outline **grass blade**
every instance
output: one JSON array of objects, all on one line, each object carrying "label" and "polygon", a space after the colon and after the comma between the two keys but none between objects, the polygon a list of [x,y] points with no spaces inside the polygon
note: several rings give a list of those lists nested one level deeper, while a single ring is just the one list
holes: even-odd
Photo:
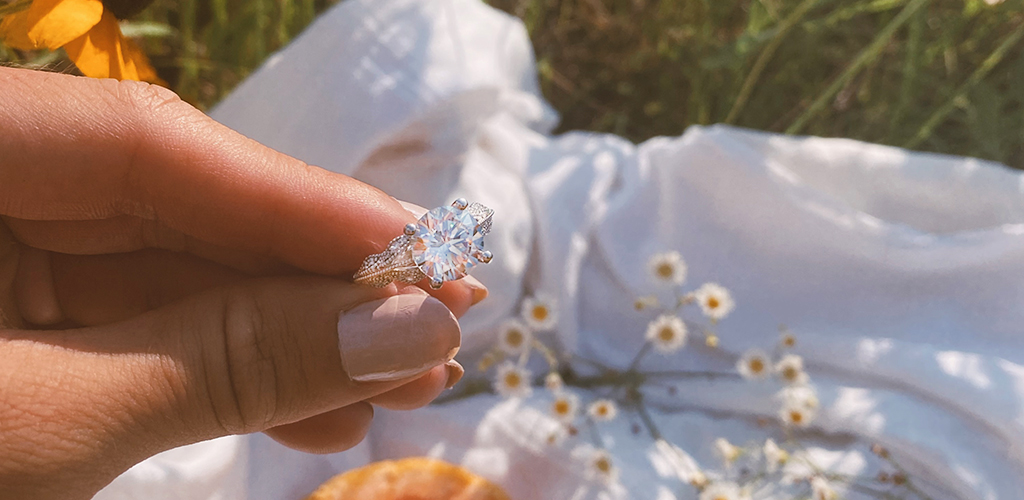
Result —
[{"label": "grass blade", "polygon": [[917,10],[927,4],[929,0],[911,0],[878,34],[870,44],[857,55],[854,59],[826,90],[820,94],[804,112],[785,130],[785,134],[797,134],[801,132],[806,124],[825,108],[827,102],[831,99],[870,62],[876,58],[897,30],[904,25]]}]

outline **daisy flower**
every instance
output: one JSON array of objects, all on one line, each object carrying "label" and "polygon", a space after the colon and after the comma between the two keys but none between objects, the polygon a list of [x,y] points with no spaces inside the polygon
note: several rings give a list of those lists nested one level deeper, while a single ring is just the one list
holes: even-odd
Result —
[{"label": "daisy flower", "polygon": [[816,416],[815,410],[802,405],[785,404],[779,412],[779,416],[784,425],[791,427],[807,427]]},{"label": "daisy flower", "polygon": [[781,380],[786,383],[792,385],[801,385],[808,383],[808,377],[803,368],[803,358],[794,354],[787,354],[780,359],[775,368],[776,372]]},{"label": "daisy flower", "polygon": [[695,299],[705,315],[714,321],[720,320],[724,318],[734,309],[735,305],[730,293],[727,289],[715,283],[706,283],[694,292]]},{"label": "daisy flower", "polygon": [[556,419],[564,423],[571,423],[575,418],[578,412],[579,406],[579,398],[574,394],[567,392],[561,392],[551,404],[551,411]]},{"label": "daisy flower", "polygon": [[796,337],[792,333],[787,331],[783,331],[780,335],[780,345],[785,348],[793,348],[796,344]]},{"label": "daisy flower", "polygon": [[659,303],[658,298],[652,295],[637,298],[634,302],[634,309],[637,311],[642,311],[646,309],[658,307]]},{"label": "daisy flower", "polygon": [[562,378],[559,373],[555,372],[550,372],[545,378],[545,387],[549,390],[556,393],[560,392],[564,386],[564,382]]},{"label": "daisy flower", "polygon": [[514,318],[510,318],[503,322],[499,328],[499,347],[508,354],[517,355],[521,354],[529,349],[533,336],[529,328],[521,321]]},{"label": "daisy flower", "polygon": [[810,485],[812,489],[812,495],[814,500],[836,500],[838,496],[837,492],[833,489],[826,479],[820,476],[815,476],[810,481]]},{"label": "daisy flower", "polygon": [[614,482],[618,475],[618,471],[613,462],[610,455],[606,450],[598,449],[593,452],[589,459],[588,467],[591,474],[606,483]]},{"label": "daisy flower", "polygon": [[568,432],[565,426],[558,425],[547,437],[546,440],[547,445],[556,446],[560,445],[568,438]]},{"label": "daisy flower", "polygon": [[588,408],[588,413],[593,420],[601,422],[613,420],[617,415],[617,407],[615,403],[608,399],[600,399],[590,404]]},{"label": "daisy flower", "polygon": [[703,471],[697,470],[689,477],[688,483],[692,486],[699,489],[704,489],[709,485],[710,481],[706,474]]},{"label": "daisy flower", "polygon": [[687,328],[682,319],[677,316],[671,315],[661,315],[649,323],[646,332],[646,339],[651,342],[657,351],[666,354],[671,353],[678,350],[684,346],[687,338]]},{"label": "daisy flower", "polygon": [[712,483],[703,490],[699,496],[699,500],[741,500],[741,489],[736,483],[724,481]]},{"label": "daisy flower", "polygon": [[523,397],[527,396],[533,391],[530,382],[532,375],[530,371],[524,368],[518,366],[510,361],[507,361],[498,366],[494,386],[495,391],[504,397]]},{"label": "daisy flower", "polygon": [[733,462],[740,456],[742,450],[728,441],[727,439],[720,437],[713,442],[713,444],[716,454],[721,458],[726,466],[730,465]]},{"label": "daisy flower", "polygon": [[555,302],[542,293],[523,299],[521,314],[527,325],[535,331],[539,331],[548,330],[554,327],[557,321],[557,314],[555,310]]},{"label": "daisy flower", "polygon": [[789,457],[788,452],[781,448],[771,439],[767,439],[763,447],[763,451],[768,474],[769,473],[773,473],[777,471],[780,466],[786,463]]},{"label": "daisy flower", "polygon": [[766,353],[759,349],[750,349],[744,353],[737,362],[736,366],[738,371],[745,380],[764,379],[772,370],[771,361]]},{"label": "daisy flower", "polygon": [[778,394],[784,405],[801,406],[810,410],[817,410],[820,404],[815,390],[812,386],[806,385],[794,385],[782,389]]},{"label": "daisy flower", "polygon": [[687,274],[687,266],[678,251],[654,254],[648,261],[648,268],[650,273],[657,282],[668,285],[681,285],[685,281]]}]

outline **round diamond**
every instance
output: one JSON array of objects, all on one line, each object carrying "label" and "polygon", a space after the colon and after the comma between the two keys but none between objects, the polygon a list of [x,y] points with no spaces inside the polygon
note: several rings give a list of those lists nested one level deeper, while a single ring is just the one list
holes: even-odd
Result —
[{"label": "round diamond", "polygon": [[476,220],[469,212],[452,207],[444,206],[433,209],[422,216],[412,237],[411,253],[414,261],[429,279],[439,278],[445,281],[456,280],[465,276],[470,269],[480,263],[476,255],[483,250],[483,234],[478,231]]}]

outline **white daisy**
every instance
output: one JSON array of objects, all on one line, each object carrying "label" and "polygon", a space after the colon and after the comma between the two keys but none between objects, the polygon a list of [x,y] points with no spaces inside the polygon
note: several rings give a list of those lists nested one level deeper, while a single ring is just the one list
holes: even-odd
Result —
[{"label": "white daisy", "polygon": [[697,470],[691,474],[689,478],[688,483],[692,486],[699,489],[704,489],[709,485],[710,481],[706,474],[703,471]]},{"label": "white daisy", "polygon": [[536,331],[548,330],[554,327],[557,321],[557,314],[555,308],[555,302],[544,294],[538,294],[531,297],[528,297],[523,300],[521,314],[527,325]]},{"label": "white daisy", "polygon": [[532,392],[531,381],[532,375],[530,371],[524,368],[518,366],[510,361],[507,361],[498,366],[494,386],[495,391],[504,397],[523,397],[527,396]]},{"label": "white daisy", "polygon": [[740,500],[742,496],[740,487],[736,483],[725,481],[712,483],[705,488],[699,496],[699,500]]},{"label": "white daisy", "polygon": [[661,315],[648,324],[646,332],[646,339],[651,342],[657,351],[667,354],[678,350],[685,345],[687,337],[687,328],[682,319],[677,316],[671,315]]},{"label": "white daisy", "polygon": [[742,450],[728,441],[727,439],[720,437],[713,442],[713,445],[716,453],[723,461],[723,463],[727,466],[731,465],[741,454]]},{"label": "white daisy", "polygon": [[730,293],[727,289],[715,283],[705,283],[693,293],[697,302],[706,316],[715,321],[723,319],[734,309],[735,305]]},{"label": "white daisy", "polygon": [[796,339],[795,335],[788,331],[783,331],[780,335],[780,345],[784,348],[793,348],[796,344]]},{"label": "white daisy", "polygon": [[793,385],[784,388],[778,392],[778,396],[782,401],[783,405],[800,406],[804,407],[810,410],[817,410],[820,405],[816,391],[813,386],[807,385]]},{"label": "white daisy", "polygon": [[810,481],[810,485],[812,489],[812,494],[813,500],[836,500],[838,496],[837,492],[833,489],[826,479],[820,476],[815,476]]},{"label": "white daisy", "polygon": [[546,443],[551,446],[558,446],[564,443],[569,436],[567,427],[562,425],[557,425],[548,435],[546,439]]},{"label": "white daisy", "polygon": [[545,387],[549,390],[556,393],[560,392],[564,387],[564,382],[562,378],[558,372],[550,372],[545,378]]},{"label": "white daisy", "polygon": [[617,415],[618,410],[616,405],[612,400],[606,399],[600,399],[590,404],[588,408],[588,413],[593,420],[601,422],[613,420]]},{"label": "white daisy", "polygon": [[499,337],[498,342],[502,350],[509,354],[518,355],[528,350],[532,341],[533,335],[530,329],[521,321],[515,318],[511,318],[504,321],[499,328],[498,333]]},{"label": "white daisy", "polygon": [[575,418],[578,412],[579,406],[579,397],[569,392],[561,392],[551,404],[551,411],[556,419],[564,423],[571,423]]},{"label": "white daisy", "polygon": [[766,353],[759,349],[750,349],[743,354],[741,358],[737,361],[736,368],[743,378],[749,380],[765,378],[772,371],[772,367],[770,359]]},{"label": "white daisy", "polygon": [[763,451],[768,474],[769,473],[773,473],[777,471],[779,467],[787,462],[789,455],[787,451],[781,448],[771,439],[767,439],[763,447]]},{"label": "white daisy", "polygon": [[637,298],[634,302],[634,309],[638,311],[642,311],[651,308],[655,308],[659,306],[659,302],[656,296],[650,295]]},{"label": "white daisy", "polygon": [[589,458],[588,464],[590,473],[595,477],[606,483],[614,482],[618,476],[618,470],[615,466],[609,453],[606,450],[598,449],[593,452]]},{"label": "white daisy", "polygon": [[803,405],[799,405],[785,404],[779,412],[779,416],[784,425],[792,427],[806,427],[812,422],[816,415],[816,411]]},{"label": "white daisy", "polygon": [[648,261],[648,268],[651,275],[657,282],[669,285],[680,285],[685,282],[687,274],[687,266],[679,252],[673,251],[653,255]]},{"label": "white daisy", "polygon": [[787,354],[780,359],[775,367],[776,373],[782,381],[790,385],[802,385],[808,383],[808,376],[804,370],[802,357],[794,354]]}]

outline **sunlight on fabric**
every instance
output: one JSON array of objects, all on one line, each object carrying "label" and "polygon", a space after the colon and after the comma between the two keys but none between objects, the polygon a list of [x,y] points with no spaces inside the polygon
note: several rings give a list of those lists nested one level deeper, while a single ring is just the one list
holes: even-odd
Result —
[{"label": "sunlight on fabric", "polygon": [[886,419],[884,415],[876,411],[878,402],[868,389],[860,388],[841,388],[837,397],[830,410],[832,414],[842,419],[854,420],[864,426],[869,434],[878,434],[884,429]]},{"label": "sunlight on fabric", "polygon": [[877,339],[865,338],[860,341],[857,351],[857,357],[860,362],[864,364],[872,364],[876,362],[882,357],[889,353],[893,348],[893,343],[891,339]]},{"label": "sunlight on fabric", "polygon": [[949,375],[965,380],[980,389],[987,389],[992,385],[992,381],[984,371],[982,358],[978,355],[965,353],[957,351],[944,351],[936,354],[936,360],[944,372]]},{"label": "sunlight on fabric", "polygon": [[694,474],[698,472],[699,468],[695,460],[687,453],[677,446],[663,439],[661,439],[655,442],[655,447],[648,454],[650,460],[657,473],[661,477],[674,477],[685,483],[689,483]]}]

